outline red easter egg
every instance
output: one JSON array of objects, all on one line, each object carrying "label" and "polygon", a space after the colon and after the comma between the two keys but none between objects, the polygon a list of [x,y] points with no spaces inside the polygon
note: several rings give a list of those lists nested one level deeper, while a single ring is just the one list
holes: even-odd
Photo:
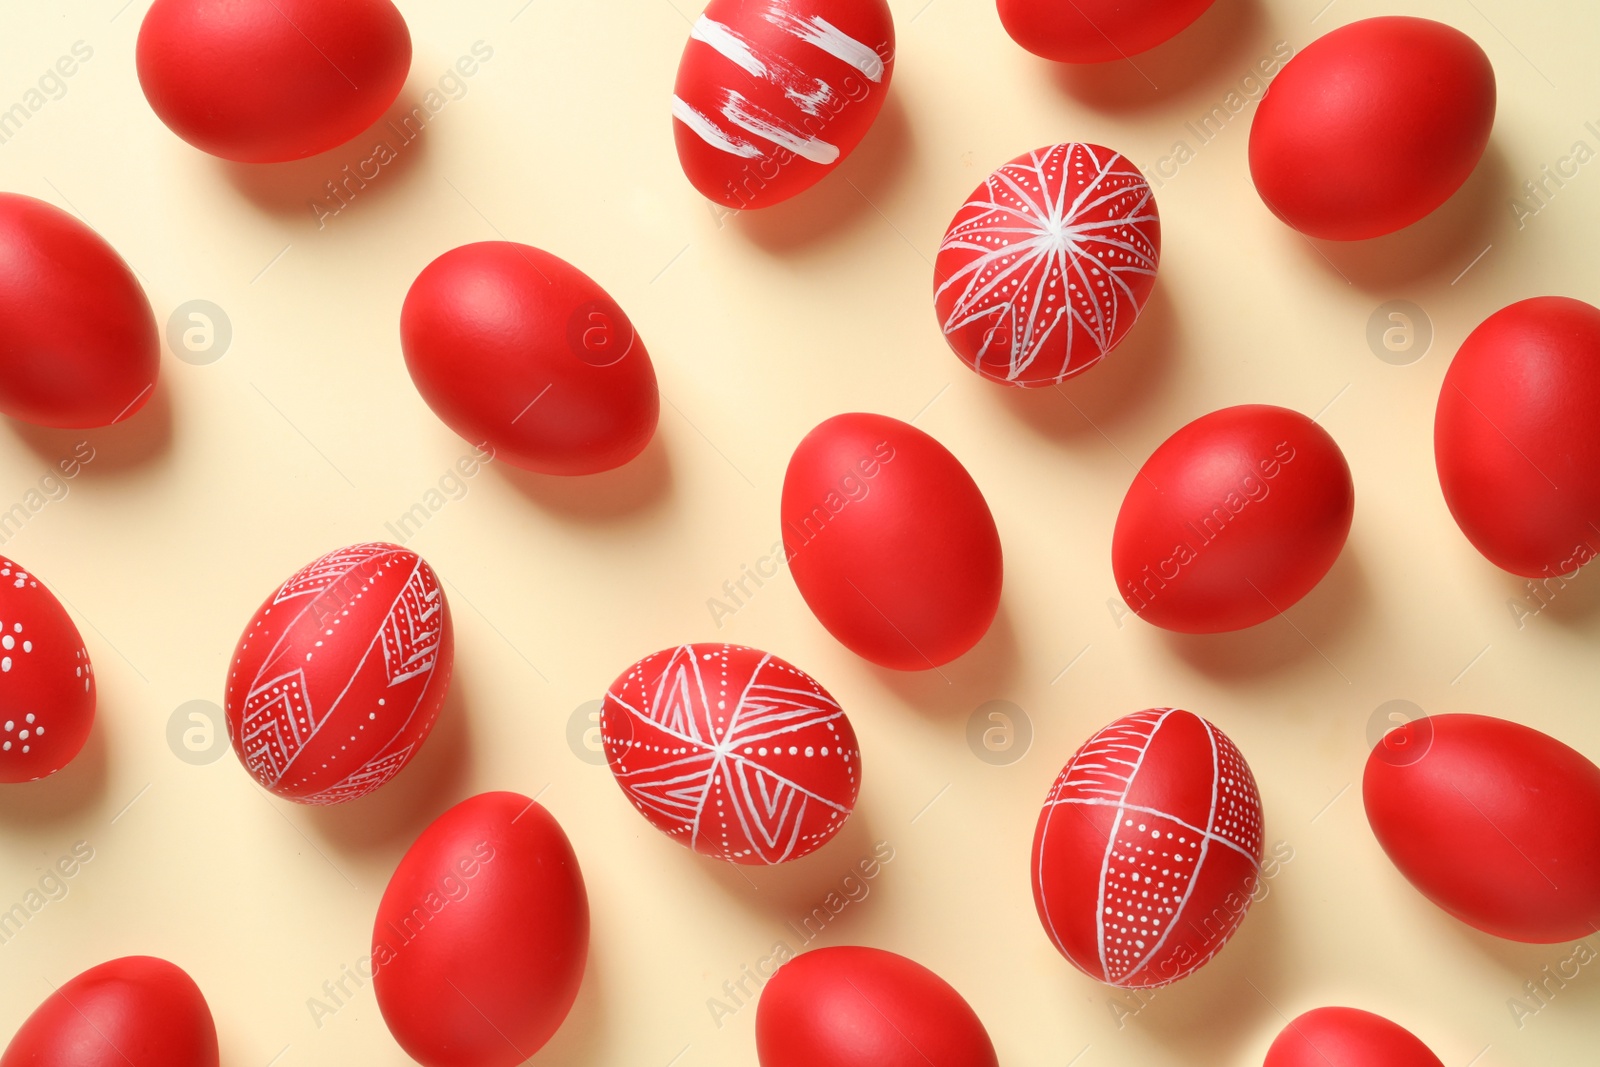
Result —
[{"label": "red easter egg", "polygon": [[1486,54],[1469,36],[1441,23],[1413,17],[1385,16],[1348,24],[1312,42],[1283,68],[1258,105],[1250,133],[1249,164],[1256,187],[1268,209],[1293,228],[1315,238],[1345,241],[1377,237],[1416,223],[1444,203],[1469,177],[1487,148],[1496,108],[1495,75]]},{"label": "red easter egg", "polygon": [[826,629],[853,652],[881,666],[908,671],[934,669],[964,654],[983,637],[998,612],[1004,563],[998,531],[982,493],[961,463],[935,439],[910,425],[885,416],[859,413],[835,416],[819,425],[802,441],[789,462],[781,499],[782,538],[792,575],[805,601]]},{"label": "red easter egg", "polygon": [[1036,828],[1032,870],[1035,901],[1041,921],[1057,949],[1084,974],[1114,987],[1140,988],[1161,987],[1193,973],[1217,954],[1233,935],[1254,900],[1263,853],[1261,801],[1252,772],[1233,742],[1207,721],[1182,709],[1152,709],[1121,718],[1094,735],[1066,765],[1047,797]]},{"label": "red easter egg", "polygon": [[0,783],[19,783],[41,779],[63,768],[79,753],[88,738],[95,715],[96,691],[89,655],[77,628],[55,596],[32,574],[6,557],[0,556]]},{"label": "red easter egg", "polygon": [[571,844],[552,814],[528,797],[507,791],[479,794],[446,811],[423,832],[401,860],[381,899],[373,936],[374,989],[382,1017],[405,1052],[425,1067],[516,1067],[550,1041],[576,1001],[587,961],[590,921],[585,885]]},{"label": "red easter egg", "polygon": [[1263,1067],[1444,1067],[1436,1055],[1408,1030],[1380,1016],[1361,1010],[1343,1007],[1326,1007],[1310,1011],[1293,1020],[1280,1034],[1269,1050]]},{"label": "red easter egg", "polygon": [[1140,171],[1120,153],[1092,144],[1066,143],[1028,153],[1003,166],[975,190],[955,216],[940,247],[935,265],[935,306],[946,339],[964,362],[989,380],[1026,387],[1054,385],[1095,365],[1121,341],[1140,315],[1154,285],[1160,254],[1160,221],[1152,191]]},{"label": "red easter egg", "polygon": [[613,774],[630,801],[657,829],[701,854],[742,864],[777,864],[810,854],[833,837],[852,813],[860,788],[860,753],[851,723],[834,699],[813,678],[772,654],[728,644],[694,644],[664,650],[635,663],[613,683],[604,700],[600,720],[601,735]]},{"label": "red easter egg", "polygon": [[862,141],[884,104],[894,68],[895,31],[887,0],[712,0],[694,26],[680,64],[672,105],[676,144],[684,173],[703,196],[738,210],[771,206],[805,191],[830,173]]},{"label": "red easter egg", "polygon": [[759,1067],[997,1067],[998,1059],[986,1029],[966,1000],[937,974],[904,956],[872,948],[845,946],[815,949],[783,964],[762,990],[755,1022]]},{"label": "red easter egg", "polygon": [[259,784],[281,797],[309,805],[334,805],[357,799],[382,786],[403,769],[432,730],[448,690],[453,664],[453,632],[448,604],[434,570],[416,554],[390,543],[355,544],[323,556],[292,576],[261,605],[240,638],[230,670],[226,694],[227,723],[236,754]]},{"label": "red easter egg", "polygon": [[1190,633],[1215,633],[1242,629],[1267,621],[1295,604],[1322,580],[1342,551],[1353,519],[1354,491],[1349,467],[1336,443],[1317,423],[1295,411],[1264,405],[1243,405],[1210,413],[1180,429],[1151,455],[1131,484],[1120,511],[1113,535],[1113,572],[1125,602],[1145,620],[1169,630]]},{"label": "red easter egg", "polygon": [[1600,554],[1600,437],[1594,413],[1600,406],[1600,309],[1570,298],[1545,297],[1521,301],[1495,313],[1468,336],[1446,373],[1436,413],[1435,450],[1440,482],[1450,511],[1472,544],[1495,565],[1529,579],[1568,575]]},{"label": "red easter egg", "polygon": [[1211,6],[1214,0],[1075,0],[1065,3],[1055,0],[997,0],[1001,24],[1016,43],[1042,58],[1069,63],[1097,63],[1123,60],[1161,44],[1184,30]]},{"label": "red easter egg", "polygon": [[244,163],[274,163],[304,158],[345,144],[375,123],[396,100],[409,73],[413,47],[405,19],[390,0],[155,0],[146,14],[137,41],[137,70],[145,96],[158,117],[183,140],[212,155]]},{"label": "red easter egg", "polygon": [[659,414],[658,384],[649,355],[625,312],[598,284],[567,262],[534,247],[502,241],[461,246],[435,259],[414,282],[402,308],[401,333],[406,365],[420,393],[438,417],[466,440],[521,468],[552,475],[586,475],[620,467],[643,451],[655,432]]},{"label": "red easter egg", "polygon": [[138,412],[153,394],[159,369],[160,339],[149,301],[128,265],[104,239],[73,216],[34,198],[0,191],[0,412],[22,421],[56,428],[95,428],[119,422]]},{"label": "red easter egg", "polygon": [[1574,749],[1532,728],[1492,717],[1459,714],[1419,718],[1392,731],[1374,749],[1365,767],[1364,794],[1367,817],[1380,844],[1402,874],[1437,906],[1479,930],[1513,941],[1550,944],[1583,938],[1600,929],[1600,768]]},{"label": "red easter egg", "polygon": [[218,1034],[205,998],[190,976],[173,964],[157,958],[135,956],[112,960],[87,970],[62,985],[28,1017],[0,1058],[0,1067],[219,1067]]}]

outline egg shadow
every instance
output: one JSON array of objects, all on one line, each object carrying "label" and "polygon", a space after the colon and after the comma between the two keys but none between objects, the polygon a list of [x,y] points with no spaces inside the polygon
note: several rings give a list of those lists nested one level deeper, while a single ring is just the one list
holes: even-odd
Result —
[{"label": "egg shadow", "polygon": [[996,387],[1001,401],[1020,420],[1043,437],[1064,444],[1086,438],[1100,441],[1102,432],[1126,421],[1142,405],[1147,405],[1172,377],[1179,347],[1179,328],[1175,308],[1162,282],[1157,282],[1137,322],[1124,338],[1100,363],[1052,388]]},{"label": "egg shadow", "polygon": [[594,950],[594,940],[591,936],[583,977],[576,1000],[563,1023],[547,1044],[524,1063],[531,1067],[549,1067],[607,1063],[607,1034],[613,1026],[606,1004],[603,973],[599,965],[601,954]]},{"label": "egg shadow", "polygon": [[918,671],[902,671],[870,664],[871,674],[902,701],[931,719],[946,720],[968,715],[979,705],[1001,696],[1014,687],[1020,658],[1016,629],[1008,606],[1003,598],[996,616],[986,634],[971,650],[947,664]]},{"label": "egg shadow", "polygon": [[619,468],[593,475],[563,476],[541,474],[517,468],[503,461],[495,465],[504,481],[543,510],[564,518],[585,523],[602,523],[645,513],[659,508],[670,496],[674,481],[671,454],[659,430],[641,454]]},{"label": "egg shadow", "polygon": [[[281,218],[320,219],[313,205],[320,202],[335,216],[366,201],[378,202],[400,187],[428,153],[426,132],[433,119],[421,101],[426,90],[408,84],[384,115],[352,140],[313,157],[282,163],[251,164],[216,159],[215,163],[229,183],[247,200],[267,214]],[[385,145],[393,157],[380,163]]]},{"label": "egg shadow", "polygon": [[[76,476],[90,479],[113,476],[160,460],[171,451],[174,417],[169,389],[164,380],[158,380],[153,394],[142,409],[123,421],[112,426],[83,429],[61,429],[38,426],[13,419],[9,420],[16,435],[58,477],[63,476],[59,463],[76,459],[80,468]],[[93,459],[85,463],[76,453],[84,441],[93,449]]]},{"label": "egg shadow", "polygon": [[343,804],[309,808],[308,819],[322,838],[346,855],[390,852],[398,846],[408,846],[425,827],[458,800],[471,774],[472,754],[469,704],[459,672],[453,678],[437,723],[410,763],[393,779],[364,797]]},{"label": "egg shadow", "polygon": [[1260,0],[1218,0],[1205,13],[1171,39],[1135,56],[1103,63],[1088,64],[1052,63],[1052,80],[1059,90],[1076,102],[1105,113],[1126,113],[1158,107],[1190,94],[1221,73],[1238,68],[1240,77],[1252,72],[1263,85],[1266,81],[1251,64],[1268,56],[1249,54],[1264,49],[1266,23]]},{"label": "egg shadow", "polygon": [[37,830],[75,821],[104,802],[108,787],[108,748],[103,725],[99,720],[105,709],[99,708],[92,728],[83,748],[72,761],[54,774],[34,782],[0,785],[0,824],[20,829]]},{"label": "egg shadow", "polygon": [[1167,646],[1190,666],[1215,682],[1230,684],[1261,678],[1312,660],[1324,660],[1332,678],[1350,685],[1351,680],[1338,665],[1336,642],[1356,629],[1362,616],[1368,614],[1372,603],[1371,588],[1366,569],[1353,547],[1348,545],[1328,573],[1314,589],[1284,613],[1248,629],[1218,634],[1192,634],[1162,631]]},{"label": "egg shadow", "polygon": [[1390,295],[1399,286],[1429,281],[1451,281],[1465,274],[1498,238],[1499,231],[1510,218],[1504,207],[1514,192],[1509,164],[1498,142],[1492,140],[1478,166],[1451,198],[1429,215],[1400,231],[1364,241],[1340,242],[1297,236],[1306,247],[1304,254],[1325,272],[1373,294]]},{"label": "egg shadow", "polygon": [[734,230],[767,252],[782,256],[822,244],[858,223],[865,216],[879,214],[877,204],[889,194],[905,173],[915,144],[909,114],[898,93],[890,92],[871,129],[854,151],[818,184],[774,206],[737,212],[732,222]]}]

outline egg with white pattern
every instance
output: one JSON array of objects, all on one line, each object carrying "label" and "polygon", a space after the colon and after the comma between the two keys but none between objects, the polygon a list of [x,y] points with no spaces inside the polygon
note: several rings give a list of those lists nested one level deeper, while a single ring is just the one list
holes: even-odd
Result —
[{"label": "egg with white pattern", "polygon": [[36,576],[11,560],[0,555],[0,783],[18,783],[41,779],[65,767],[83,748],[93,724],[96,702],[96,687],[91,663],[81,635],[61,604]]}]

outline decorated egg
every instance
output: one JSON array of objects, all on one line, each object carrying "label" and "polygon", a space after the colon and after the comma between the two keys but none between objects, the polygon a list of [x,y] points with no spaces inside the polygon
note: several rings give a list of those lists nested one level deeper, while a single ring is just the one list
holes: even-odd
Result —
[{"label": "decorated egg", "polygon": [[311,563],[277,588],[258,609],[237,645],[226,689],[226,716],[234,750],[252,776],[270,792],[305,805],[333,805],[360,798],[385,784],[406,766],[433,728],[448,689],[453,663],[453,632],[448,605],[434,570],[416,554],[393,544],[368,543],[337,550]]},{"label": "decorated egg", "polygon": [[420,394],[440,419],[467,441],[516,466],[546,475],[584,475],[620,467],[643,451],[655,432],[659,414],[657,380],[644,343],[619,305],[589,277],[561,259],[530,246],[500,241],[467,245],[443,254],[426,268],[411,287],[402,310],[401,333],[406,364]]},{"label": "decorated egg", "polygon": [[1364,777],[1364,798],[1369,823],[1390,860],[1419,891],[1454,917],[1489,934],[1519,942],[1551,944],[1579,939],[1600,930],[1600,768],[1574,749],[1529,727],[1487,716],[1458,714],[1419,718],[1392,731],[1370,753]]},{"label": "decorated egg", "polygon": [[999,17],[1008,34],[1024,49],[1049,60],[1074,63],[1097,63],[1119,61],[1147,50],[1177,35],[1211,7],[1214,0],[1072,0],[1066,4],[1055,0],[998,0]]},{"label": "decorated egg", "polygon": [[701,854],[742,864],[776,864],[808,855],[834,837],[851,813],[859,793],[861,759],[852,725],[836,701],[806,673],[769,653],[728,644],[693,644],[657,652],[630,667],[608,689],[600,715],[601,737],[612,772],[629,800],[659,831]]},{"label": "decorated egg", "polygon": [[1530,579],[1569,575],[1600,554],[1600,432],[1592,413],[1600,406],[1600,309],[1566,297],[1543,297],[1517,302],[1487,318],[1464,342],[1445,375],[1435,418],[1435,453],[1441,485],[1451,513],[1474,546],[1496,566]]},{"label": "decorated egg", "polygon": [[1310,43],[1282,69],[1258,105],[1249,138],[1249,163],[1255,185],[1267,207],[1289,226],[1315,238],[1346,241],[1378,237],[1415,223],[1443,204],[1469,177],[1487,148],[1496,108],[1496,78],[1487,56],[1470,37],[1442,23],[1406,16],[1384,16],[1345,25]]},{"label": "decorated egg", "polygon": [[1373,1013],[1346,1007],[1325,1007],[1306,1012],[1288,1024],[1269,1050],[1263,1067],[1443,1067],[1441,1061],[1425,1044],[1403,1027]]},{"label": "decorated egg", "polygon": [[673,125],[680,161],[690,182],[707,198],[737,210],[768,207],[801,193],[827,176],[864,138],[884,104],[894,67],[895,32],[887,0],[712,0],[694,25],[680,65],[672,103]]},{"label": "decorated egg", "polygon": [[125,420],[141,409],[153,394],[159,368],[160,342],[150,303],[132,271],[112,247],[80,220],[40,200],[17,194],[0,192],[0,412],[25,422],[56,428],[98,428]]},{"label": "decorated egg", "polygon": [[940,247],[935,265],[935,306],[946,339],[963,361],[989,380],[1026,387],[1054,385],[1095,365],[1122,340],[1139,316],[1154,286],[1160,253],[1160,221],[1152,191],[1140,171],[1120,153],[1092,144],[1066,143],[1033,151],[1003,166],[975,190],[955,216]]},{"label": "decorated egg", "polygon": [[244,163],[272,163],[301,159],[345,144],[374,124],[396,100],[410,71],[413,45],[404,18],[390,0],[155,0],[146,14],[137,41],[137,71],[144,94],[158,117],[183,140],[209,154]]},{"label": "decorated egg", "polygon": [[805,601],[825,628],[854,653],[880,666],[909,671],[934,669],[964,654],[984,636],[998,612],[1004,569],[999,534],[983,494],[961,463],[935,439],[912,426],[886,416],[858,413],[835,416],[816,427],[798,446],[788,466],[781,498],[782,537],[791,573]]},{"label": "decorated egg", "polygon": [[1261,803],[1252,771],[1230,739],[1204,719],[1185,710],[1151,709],[1121,718],[1094,735],[1068,762],[1047,797],[1035,831],[1032,871],[1035,902],[1045,930],[1060,952],[1077,968],[1098,981],[1117,987],[1148,988],[1163,986],[1190,975],[1216,955],[1237,930],[1257,894],[1263,852]]},{"label": "decorated egg", "polygon": [[480,793],[450,808],[427,828],[402,858],[381,899],[373,936],[374,989],[381,1014],[402,1049],[424,1067],[516,1067],[544,1046],[559,1028],[576,1000],[586,965],[590,925],[587,895],[574,851],[555,817],[535,801],[514,792]]},{"label": "decorated egg", "polygon": [[964,998],[934,972],[903,956],[873,948],[844,946],[815,949],[783,963],[761,992],[755,1025],[759,1067],[997,1067],[998,1058],[984,1025]]},{"label": "decorated egg", "polygon": [[1349,466],[1333,438],[1314,421],[1294,411],[1265,405],[1243,405],[1210,413],[1180,429],[1155,451],[1134,478],[1119,512],[1113,535],[1113,573],[1124,600],[1141,618],[1165,629],[1189,633],[1237,631],[1268,620],[1295,604],[1322,580],[1342,551],[1353,519],[1354,493]]},{"label": "decorated egg", "polygon": [[11,560],[0,555],[0,783],[19,783],[41,779],[63,768],[80,752],[89,735],[95,715],[96,691],[90,658],[78,630],[56,597],[35,576]]},{"label": "decorated egg", "polygon": [[217,1030],[203,994],[187,973],[163,959],[135,956],[112,960],[87,970],[61,985],[28,1017],[0,1058],[1,1067],[219,1067]]}]

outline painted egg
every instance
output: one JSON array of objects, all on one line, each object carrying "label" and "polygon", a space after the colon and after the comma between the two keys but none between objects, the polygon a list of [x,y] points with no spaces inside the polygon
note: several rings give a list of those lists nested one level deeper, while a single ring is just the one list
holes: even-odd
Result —
[{"label": "painted egg", "polygon": [[1216,633],[1244,629],[1273,618],[1296,603],[1321,581],[1341,553],[1353,521],[1354,491],[1349,466],[1334,440],[1316,422],[1294,411],[1265,405],[1244,405],[1210,413],[1180,429],[1153,453],[1133,481],[1119,513],[1113,536],[1113,572],[1125,602],[1143,619],[1168,630],[1190,633]]},{"label": "painted egg", "polygon": [[334,805],[357,799],[384,785],[404,768],[432,730],[448,689],[453,663],[453,631],[447,602],[434,570],[415,553],[391,544],[369,543],[337,550],[311,563],[279,587],[258,609],[237,645],[226,690],[226,715],[234,751],[257,782],[278,796],[308,805]]},{"label": "painted egg", "polygon": [[1118,61],[1148,50],[1177,35],[1211,7],[1214,0],[1073,0],[1069,4],[1053,0],[998,0],[1001,23],[1015,42],[1034,54],[1057,62],[1094,63]]},{"label": "painted egg", "polygon": [[1124,717],[1095,734],[1066,765],[1047,797],[1036,828],[1032,869],[1035,902],[1043,925],[1058,950],[1084,974],[1114,987],[1140,988],[1161,987],[1193,973],[1223,948],[1245,917],[1258,888],[1263,850],[1261,804],[1255,780],[1241,753],[1221,731],[1197,715],[1178,709],[1152,709]]},{"label": "painted egg", "polygon": [[641,453],[654,435],[660,413],[657,381],[648,352],[622,308],[592,279],[561,259],[533,247],[502,241],[471,244],[443,254],[425,269],[412,286],[403,306],[401,332],[406,364],[417,389],[438,417],[467,441],[516,466],[546,475],[584,475],[618,468]]},{"label": "painted egg", "polygon": [[1315,238],[1345,241],[1378,237],[1415,223],[1443,204],[1469,177],[1487,148],[1496,108],[1495,75],[1486,54],[1469,36],[1441,23],[1407,16],[1384,16],[1348,24],[1312,42],[1283,68],[1258,105],[1249,140],[1249,163],[1255,185],[1267,207],[1289,226]]},{"label": "painted egg", "polygon": [[1557,943],[1583,938],[1600,929],[1600,768],[1575,750],[1549,736],[1516,723],[1478,715],[1443,715],[1415,720],[1389,733],[1374,749],[1365,767],[1364,794],[1367,816],[1378,841],[1400,872],[1431,901],[1463,922],[1493,935],[1525,943]]},{"label": "painted egg", "polygon": [[738,210],[768,207],[795,196],[822,180],[862,141],[884,104],[894,68],[895,33],[891,12],[885,0],[712,0],[694,26],[680,65],[672,103],[676,144],[685,175],[706,198]]},{"label": "painted egg", "polygon": [[1095,145],[1071,142],[1033,151],[1003,166],[978,187],[956,214],[939,249],[935,265],[935,307],[946,339],[963,361],[989,380],[1025,387],[1052,386],[1095,365],[1120,342],[1135,323],[1154,285],[1160,256],[1160,221],[1153,193],[1140,171],[1120,153]]},{"label": "painted egg", "polygon": [[777,864],[809,854],[834,837],[852,812],[859,792],[861,760],[855,734],[843,710],[812,677],[775,656],[754,649],[724,644],[694,644],[664,650],[637,662],[613,683],[604,700],[600,720],[602,740],[613,774],[630,801],[659,830],[700,854],[743,864]]},{"label": "painted egg", "polygon": [[77,628],[54,595],[35,576],[11,560],[0,555],[0,783],[19,783],[41,779],[65,767],[83,748],[93,724],[96,704],[96,688],[89,655]]},{"label": "painted egg", "polygon": [[1472,544],[1495,565],[1526,578],[1547,578],[1570,574],[1600,554],[1600,430],[1592,415],[1600,405],[1600,309],[1570,298],[1544,297],[1518,302],[1492,315],[1466,339],[1446,373],[1436,413],[1435,450],[1440,482],[1450,511]]},{"label": "painted egg", "polygon": [[842,946],[809,951],[783,964],[762,990],[755,1022],[759,1067],[997,1067],[998,1059],[986,1029],[966,1000],[937,974],[906,957],[873,948]]},{"label": "painted egg", "polygon": [[373,937],[374,989],[382,1017],[405,1052],[425,1067],[516,1067],[538,1051],[558,1030],[576,1000],[586,965],[590,927],[589,907],[583,880],[572,846],[555,818],[537,802],[516,793],[496,792],[477,795],[448,810],[426,829],[401,860],[381,899]]},{"label": "painted egg", "polygon": [[1263,1067],[1444,1067],[1437,1056],[1421,1041],[1406,1029],[1378,1015],[1357,1009],[1342,1007],[1325,1007],[1308,1012],[1293,1020],[1281,1033],[1269,1050]]},{"label": "painted egg", "polygon": [[183,140],[209,154],[244,163],[271,163],[301,159],[345,144],[374,124],[397,99],[410,70],[413,46],[405,20],[390,0],[154,0],[144,20],[137,41],[137,71],[144,94],[158,117]]},{"label": "painted egg", "polygon": [[825,628],[851,651],[880,666],[909,671],[934,669],[964,654],[984,636],[998,612],[1003,580],[1002,550],[997,528],[981,491],[961,463],[935,439],[908,424],[879,414],[839,414],[819,425],[800,444],[789,462],[781,498],[782,537],[791,573],[805,601]]},{"label": "painted egg", "polygon": [[112,960],[85,971],[61,986],[28,1017],[0,1058],[0,1067],[209,1067],[219,1065],[218,1037],[214,1022],[202,992],[186,972],[165,960],[136,956]]},{"label": "painted egg", "polygon": [[56,428],[95,428],[119,422],[138,412],[153,395],[159,369],[160,339],[149,300],[128,265],[104,239],[73,216],[35,198],[0,191],[0,412],[25,422]]}]

